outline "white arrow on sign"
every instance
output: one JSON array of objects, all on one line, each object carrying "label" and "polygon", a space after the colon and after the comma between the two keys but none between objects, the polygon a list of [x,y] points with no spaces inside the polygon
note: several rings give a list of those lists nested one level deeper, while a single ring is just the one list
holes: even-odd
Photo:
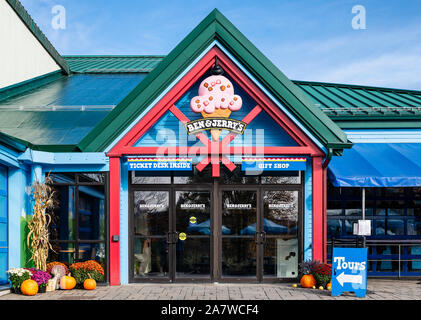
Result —
[{"label": "white arrow on sign", "polygon": [[340,284],[342,287],[345,282],[350,283],[362,284],[362,275],[354,275],[346,274],[343,272],[336,277],[337,280]]}]

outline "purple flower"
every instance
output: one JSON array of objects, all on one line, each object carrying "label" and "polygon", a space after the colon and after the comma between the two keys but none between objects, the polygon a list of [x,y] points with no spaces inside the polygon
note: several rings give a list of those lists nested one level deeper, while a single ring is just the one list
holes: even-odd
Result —
[{"label": "purple flower", "polygon": [[27,268],[27,270],[31,271],[32,274],[31,279],[37,282],[38,286],[39,285],[47,284],[49,279],[51,279],[51,275],[47,272],[42,271],[34,268]]}]

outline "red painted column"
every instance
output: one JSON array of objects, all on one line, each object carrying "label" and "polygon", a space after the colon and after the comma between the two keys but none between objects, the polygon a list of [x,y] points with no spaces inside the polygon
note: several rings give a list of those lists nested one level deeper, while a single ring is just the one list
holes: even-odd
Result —
[{"label": "red painted column", "polygon": [[120,157],[110,157],[109,168],[110,166],[110,200],[109,198],[110,206],[110,219],[109,217],[110,224],[109,228],[110,232],[110,251],[109,249],[110,258],[109,256],[110,262],[109,267],[110,275],[110,285],[120,285],[120,241],[113,241],[113,236],[117,236],[120,237]]},{"label": "red painted column", "polygon": [[327,168],[324,168],[323,171],[323,213],[323,258],[322,262],[327,263]]},{"label": "red painted column", "polygon": [[324,244],[324,229],[323,225],[324,221],[323,216],[323,191],[324,189],[323,178],[322,157],[314,157],[312,169],[313,169],[312,175],[313,183],[313,193],[312,197],[313,201],[313,260],[323,261]]}]

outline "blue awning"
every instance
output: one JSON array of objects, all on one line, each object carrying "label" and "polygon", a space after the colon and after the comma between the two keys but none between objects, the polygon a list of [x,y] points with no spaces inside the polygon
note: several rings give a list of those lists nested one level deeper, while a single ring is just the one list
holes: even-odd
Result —
[{"label": "blue awning", "polygon": [[351,149],[344,150],[343,156],[333,157],[328,167],[328,177],[334,186],[339,187],[410,187],[421,186],[421,143],[355,143]]}]

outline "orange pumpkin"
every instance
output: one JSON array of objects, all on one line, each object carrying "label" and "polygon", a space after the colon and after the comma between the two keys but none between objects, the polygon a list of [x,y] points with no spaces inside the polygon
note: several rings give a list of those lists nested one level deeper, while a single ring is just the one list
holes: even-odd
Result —
[{"label": "orange pumpkin", "polygon": [[73,289],[76,285],[76,281],[74,277],[68,276],[62,276],[60,280],[60,289],[69,290]]},{"label": "orange pumpkin", "polygon": [[94,290],[96,287],[96,281],[93,279],[86,279],[83,284],[84,288],[87,290]]},{"label": "orange pumpkin", "polygon": [[326,286],[327,291],[328,290],[331,290],[331,282],[329,282]]},{"label": "orange pumpkin", "polygon": [[29,280],[25,280],[21,285],[21,292],[25,295],[32,296],[37,294],[39,289],[36,281],[28,279]]},{"label": "orange pumpkin", "polygon": [[312,274],[307,274],[309,275],[303,275],[300,281],[301,286],[304,288],[311,288],[316,285],[316,281]]}]

